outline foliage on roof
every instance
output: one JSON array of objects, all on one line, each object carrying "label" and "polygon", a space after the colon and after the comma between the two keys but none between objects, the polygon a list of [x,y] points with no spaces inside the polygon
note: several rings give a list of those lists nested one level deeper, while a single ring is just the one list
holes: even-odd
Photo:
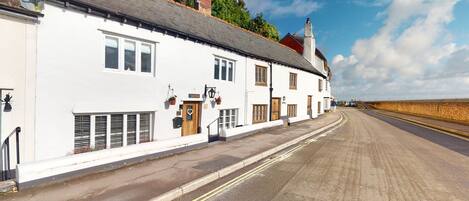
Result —
[{"label": "foliage on roof", "polygon": [[[240,27],[259,34],[265,37],[278,41],[280,38],[279,33],[277,29],[274,25],[269,23],[264,17],[262,13],[256,14],[255,18],[251,18],[251,16],[245,5],[244,1],[240,0],[212,0],[212,15],[225,21]],[[195,7],[195,0],[173,0],[177,2],[182,3],[190,7]]]}]

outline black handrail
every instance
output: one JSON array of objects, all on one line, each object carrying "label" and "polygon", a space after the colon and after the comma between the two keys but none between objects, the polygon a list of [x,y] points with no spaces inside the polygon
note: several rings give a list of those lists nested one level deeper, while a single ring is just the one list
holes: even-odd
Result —
[{"label": "black handrail", "polygon": [[[6,154],[4,154],[5,158],[5,163],[2,167],[2,179],[3,181],[5,180],[12,179],[10,163],[10,136],[11,138],[13,134],[16,134],[16,156],[17,164],[20,164],[20,159],[19,140],[19,135],[21,131],[21,127],[17,127],[15,130],[15,132],[10,134],[2,143],[0,147],[0,150],[3,150],[5,146],[6,148]],[[5,171],[3,168],[6,167]]]},{"label": "black handrail", "polygon": [[216,140],[218,140],[220,132],[219,121],[220,118],[219,117],[217,118],[207,125],[208,134],[209,142],[213,141],[215,141],[210,138],[211,136],[210,129],[211,131],[210,127],[212,124],[216,122],[217,124],[217,132],[218,136]]}]

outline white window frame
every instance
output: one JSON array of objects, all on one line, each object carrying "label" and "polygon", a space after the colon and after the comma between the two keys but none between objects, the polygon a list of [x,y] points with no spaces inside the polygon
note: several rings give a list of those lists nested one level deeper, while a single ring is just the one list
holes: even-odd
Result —
[{"label": "white window frame", "polygon": [[[87,114],[74,114],[74,116],[90,116],[90,148],[91,150],[95,150],[95,146],[96,144],[95,139],[96,129],[96,116],[107,116],[106,127],[107,127],[106,132],[106,148],[100,150],[111,149],[111,115],[116,114],[123,114],[123,131],[122,146],[117,148],[136,145],[140,144],[140,114],[149,114],[150,118],[149,131],[150,142],[154,141],[153,130],[153,121],[155,113],[153,112],[125,112],[123,113],[113,113],[105,114],[101,113]],[[127,115],[136,115],[136,144],[127,145]],[[147,143],[149,142],[144,142]]]},{"label": "white window frame", "polygon": [[[102,65],[105,72],[115,72],[131,74],[142,75],[155,76],[156,72],[156,45],[157,43],[142,39],[138,39],[133,37],[128,37],[115,34],[103,33],[103,44],[103,57],[102,61],[103,61]],[[105,63],[106,57],[105,52],[106,42],[106,38],[112,38],[118,40],[118,69],[106,68]],[[125,46],[126,42],[130,42],[135,43],[135,66],[135,71],[125,70]],[[149,45],[151,48],[151,72],[142,72],[141,49],[142,45]]]},{"label": "white window frame", "polygon": [[[215,58],[213,60],[212,71],[213,73],[212,78],[216,80],[226,82],[230,82],[234,83],[236,79],[236,61],[234,60],[229,59],[217,56],[215,56]],[[215,60],[218,59],[219,61],[219,70],[218,68],[219,76],[217,80],[215,77],[215,70],[214,72],[215,64]],[[226,75],[225,80],[222,79],[223,77],[222,71],[223,63],[224,62],[226,62]],[[232,65],[232,79],[233,80],[229,81],[229,76],[230,62]]]},{"label": "white window frame", "polygon": [[[219,110],[219,114],[220,114],[221,111],[224,114],[221,116],[219,115],[219,121],[219,125],[218,125],[220,129],[227,129],[236,128],[237,124],[238,126],[239,113],[239,109],[235,108],[230,108],[232,109],[221,109]],[[224,125],[228,122],[225,122],[226,117],[226,111],[230,111],[229,119],[229,126],[227,127]],[[232,114],[232,111],[235,111],[235,115]],[[233,124],[234,122],[234,126]]]}]

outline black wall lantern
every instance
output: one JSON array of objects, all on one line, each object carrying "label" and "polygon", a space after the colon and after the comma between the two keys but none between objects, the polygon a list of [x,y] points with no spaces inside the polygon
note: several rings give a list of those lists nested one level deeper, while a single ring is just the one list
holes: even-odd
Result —
[{"label": "black wall lantern", "polygon": [[216,87],[208,87],[206,84],[205,86],[204,95],[205,97],[214,98],[216,94]]}]

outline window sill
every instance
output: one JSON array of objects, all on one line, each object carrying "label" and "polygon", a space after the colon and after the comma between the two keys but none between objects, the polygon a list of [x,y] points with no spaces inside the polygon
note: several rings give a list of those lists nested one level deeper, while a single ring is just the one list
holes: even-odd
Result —
[{"label": "window sill", "polygon": [[141,76],[148,77],[156,77],[153,72],[144,72],[128,71],[124,71],[119,69],[115,69],[105,68],[103,71],[103,72],[108,73],[122,74],[129,75]]}]

